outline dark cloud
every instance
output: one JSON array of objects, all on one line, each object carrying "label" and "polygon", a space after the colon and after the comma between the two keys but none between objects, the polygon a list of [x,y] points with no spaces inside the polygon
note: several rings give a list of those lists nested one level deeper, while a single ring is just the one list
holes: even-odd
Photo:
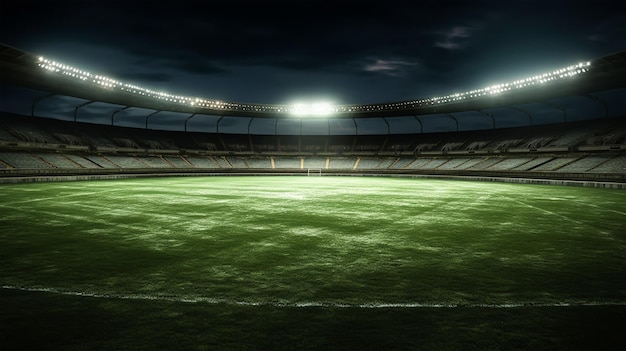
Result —
[{"label": "dark cloud", "polygon": [[465,25],[456,25],[451,28],[441,33],[441,38],[437,40],[434,44],[435,47],[437,47],[448,50],[461,50],[466,49],[469,45],[474,34],[479,30],[480,30],[480,26],[475,25],[471,26]]},{"label": "dark cloud", "polygon": [[388,59],[375,59],[374,61],[365,65],[362,69],[368,72],[373,72],[380,73],[391,76],[396,76],[401,75],[408,69],[409,69],[417,64],[411,61]]}]

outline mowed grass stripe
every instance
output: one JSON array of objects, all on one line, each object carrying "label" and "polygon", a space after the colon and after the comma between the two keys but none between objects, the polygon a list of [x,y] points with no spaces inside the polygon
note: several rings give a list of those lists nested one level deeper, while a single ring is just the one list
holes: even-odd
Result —
[{"label": "mowed grass stripe", "polygon": [[566,301],[598,301],[605,304],[626,301],[624,283],[626,240],[622,225],[625,219],[624,192],[611,190],[471,182],[354,177],[187,177],[0,186],[2,200],[0,278],[2,285],[74,291],[98,295],[151,296],[175,296],[181,299],[216,299],[220,301],[254,301],[258,303],[312,303],[344,305],[383,304],[446,304],[503,305],[529,302],[551,304]]}]

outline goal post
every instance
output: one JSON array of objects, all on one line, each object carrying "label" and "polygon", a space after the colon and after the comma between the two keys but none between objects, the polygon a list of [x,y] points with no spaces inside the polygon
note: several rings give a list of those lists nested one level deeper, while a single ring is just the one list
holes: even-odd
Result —
[{"label": "goal post", "polygon": [[307,176],[321,176],[322,174],[322,169],[318,168],[307,168]]}]

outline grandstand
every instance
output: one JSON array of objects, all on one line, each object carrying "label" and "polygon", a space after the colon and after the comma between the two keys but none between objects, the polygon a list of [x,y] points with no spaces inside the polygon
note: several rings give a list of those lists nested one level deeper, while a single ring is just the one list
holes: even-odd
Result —
[{"label": "grandstand", "polygon": [[[30,93],[30,106],[23,107],[31,116],[7,110],[0,115],[0,174],[3,179],[30,176],[51,176],[143,173],[306,173],[306,169],[320,169],[326,174],[401,174],[531,178],[626,183],[626,89],[624,85],[626,53],[622,52],[556,71],[527,86],[518,84],[510,89],[489,87],[478,94],[457,94],[453,96],[387,104],[333,106],[334,117],[291,117],[289,105],[199,104],[182,97],[147,96],[148,92],[101,76],[89,85],[89,73],[3,45],[0,49],[4,94]],[[66,116],[50,118],[37,113],[37,103],[60,96],[73,98]],[[185,128],[173,130],[149,127],[149,118],[162,112],[178,113]],[[110,125],[92,122],[86,107],[100,103],[99,111],[108,110]],[[115,125],[122,118],[138,119],[143,128]],[[137,118],[134,110],[153,111]],[[103,120],[99,112],[92,120]]]},{"label": "grandstand", "polygon": [[[227,144],[219,142],[210,151],[204,148],[203,138],[220,139],[220,135],[199,135],[195,133],[133,129],[6,114],[0,116],[0,173],[4,177],[43,175],[148,173],[175,173],[238,172],[267,173],[284,172],[305,173],[309,168],[321,169],[327,174],[382,173],[386,174],[457,175],[545,178],[626,182],[626,128],[622,117],[544,126],[502,129],[492,136],[480,131],[453,133],[437,133],[426,137],[438,141],[424,151],[421,135],[414,135],[404,151],[388,150],[374,138],[362,137],[351,148],[337,152],[323,147],[330,145],[345,137],[319,136],[319,150],[312,151],[299,145],[297,139],[288,147],[289,151],[255,151],[259,149],[267,150],[271,144],[277,149],[285,139],[279,136],[257,139],[263,144],[247,143],[250,139],[248,135],[229,135],[229,140],[236,140],[249,145],[249,150],[235,152]],[[357,147],[360,143],[376,145],[377,151],[362,151]],[[169,138],[168,147],[148,142],[162,137]],[[33,125],[32,133],[24,128]],[[175,140],[185,140],[179,146]],[[65,130],[60,136],[58,130]]]}]

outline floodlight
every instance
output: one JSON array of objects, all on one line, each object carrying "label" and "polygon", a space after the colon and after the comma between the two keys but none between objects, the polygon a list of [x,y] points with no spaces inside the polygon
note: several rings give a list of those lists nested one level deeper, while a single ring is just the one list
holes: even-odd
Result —
[{"label": "floodlight", "polygon": [[328,116],[336,110],[332,103],[326,102],[317,102],[313,103],[293,103],[289,109],[289,112],[294,115],[301,116]]},{"label": "floodlight", "polygon": [[313,115],[323,116],[328,115],[333,111],[333,107],[330,103],[326,102],[319,102],[311,105],[311,111]]},{"label": "floodlight", "polygon": [[292,114],[297,115],[304,115],[308,114],[308,108],[306,104],[300,103],[295,103],[297,104],[293,104],[290,110]]}]

